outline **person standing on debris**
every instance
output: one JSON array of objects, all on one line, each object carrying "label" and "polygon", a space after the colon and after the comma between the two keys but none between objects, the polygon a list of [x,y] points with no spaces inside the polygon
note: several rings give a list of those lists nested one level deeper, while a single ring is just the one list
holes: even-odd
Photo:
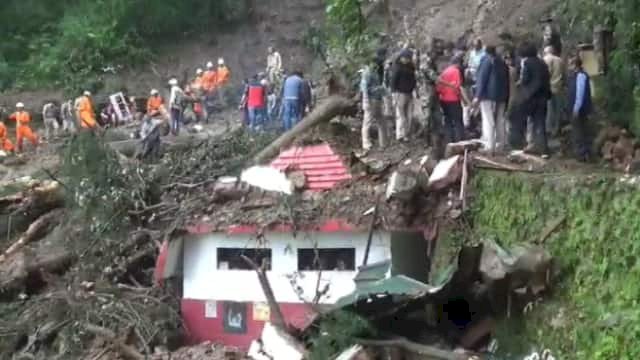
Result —
[{"label": "person standing on debris", "polygon": [[302,71],[295,71],[289,76],[288,76],[284,82],[282,89],[282,109],[281,113],[284,129],[286,131],[290,130],[301,120],[302,108],[303,76]]},{"label": "person standing on debris", "polygon": [[83,95],[79,100],[77,109],[78,113],[78,118],[80,122],[80,126],[84,129],[95,129],[98,125],[95,116],[93,105],[91,99],[91,93],[88,91],[84,91]]},{"label": "person standing on debris", "polygon": [[572,136],[576,155],[579,160],[585,162],[589,161],[591,156],[591,146],[588,139],[587,132],[587,125],[588,117],[593,109],[590,81],[589,75],[584,70],[582,66],[582,60],[577,56],[570,60],[570,68],[571,72],[568,81],[569,90],[568,103],[572,112],[571,119]]},{"label": "person standing on debris", "polygon": [[453,57],[450,65],[443,71],[438,80],[437,87],[440,103],[444,117],[444,123],[447,136],[447,143],[454,142],[458,142],[464,140],[464,131],[462,101],[462,86],[464,79],[462,67],[463,65],[463,56],[459,55]]},{"label": "person standing on debris", "polygon": [[43,107],[42,114],[43,118],[43,122],[45,126],[45,139],[50,140],[51,131],[53,133],[53,137],[57,137],[58,133],[59,125],[57,120],[58,114],[58,109],[56,104],[52,101],[46,103]]},{"label": "person standing on debris", "polygon": [[0,118],[0,149],[6,152],[13,152],[14,150],[14,146],[10,139],[8,137],[8,132],[7,128],[2,120]]},{"label": "person standing on debris", "polygon": [[474,41],[472,49],[469,52],[467,62],[468,63],[467,70],[466,78],[474,85],[476,81],[476,75],[479,68],[482,60],[486,53],[483,43],[482,38],[478,38]]},{"label": "person standing on debris", "polygon": [[150,116],[145,116],[141,126],[140,135],[142,149],[139,154],[140,159],[145,159],[150,156],[158,156],[161,142],[160,137],[160,132],[159,125],[162,121]]},{"label": "person standing on debris", "polygon": [[282,59],[280,53],[275,50],[273,46],[268,47],[267,64],[266,72],[267,72],[269,84],[276,85],[279,83],[280,76],[282,72]]},{"label": "person standing on debris", "polygon": [[247,89],[245,95],[249,129],[252,131],[257,131],[262,129],[265,127],[267,114],[266,115],[267,97],[267,82],[264,78],[262,82],[257,75],[254,75],[247,85]]},{"label": "person standing on debris", "polygon": [[220,105],[224,107],[226,98],[226,87],[230,79],[231,75],[230,71],[226,65],[223,58],[218,58],[218,68],[216,74],[216,80],[215,87],[217,92]]},{"label": "person standing on debris", "polygon": [[411,113],[413,98],[413,94],[416,88],[416,72],[409,50],[401,54],[397,62],[393,66],[390,81],[390,86],[393,96],[395,104],[396,122],[396,140],[403,142],[408,141],[409,136],[412,126],[411,122],[413,113]]},{"label": "person standing on debris", "polygon": [[547,133],[556,136],[559,132],[561,120],[561,92],[563,84],[563,75],[564,71],[562,58],[556,55],[553,46],[549,45],[544,48],[544,56],[543,58],[548,67],[550,74],[550,81],[551,97],[548,102],[547,110],[546,127]]},{"label": "person standing on debris", "polygon": [[303,77],[303,81],[301,101],[301,112],[302,110],[301,117],[304,118],[312,109],[313,103],[313,92],[311,82],[311,80]]},{"label": "person standing on debris", "polygon": [[36,134],[32,130],[29,125],[31,121],[31,117],[29,113],[25,111],[23,103],[20,102],[16,104],[16,111],[8,117],[9,119],[16,122],[16,148],[18,152],[22,152],[23,142],[25,138],[36,148],[38,144],[38,139]]},{"label": "person standing on debris", "polygon": [[160,95],[158,90],[152,89],[150,93],[150,96],[147,101],[146,112],[144,119],[145,120],[148,118],[153,118],[166,117],[166,110],[164,106],[164,99]]},{"label": "person standing on debris", "polygon": [[506,107],[509,97],[509,71],[507,66],[501,57],[497,55],[497,51],[495,46],[489,45],[486,48],[486,54],[482,60],[476,74],[477,78],[474,104],[479,104],[482,118],[482,140],[487,150],[494,154],[498,147],[504,147],[506,143]]},{"label": "person standing on debris", "polygon": [[203,114],[203,118],[207,124],[209,120],[209,117],[213,111],[212,103],[217,81],[217,73],[212,62],[208,62],[206,66],[207,69],[202,76],[202,85],[203,93],[202,100]]},{"label": "person standing on debris", "polygon": [[557,29],[554,25],[552,18],[547,18],[540,21],[543,25],[542,29],[543,47],[552,46],[553,51],[555,56],[561,56],[562,50],[562,43],[559,31]]},{"label": "person standing on debris", "polygon": [[61,108],[62,126],[62,130],[65,132],[75,132],[76,128],[75,123],[76,123],[75,118],[73,114],[73,100],[68,100],[62,104]]},{"label": "person standing on debris", "polygon": [[179,135],[180,130],[182,122],[183,103],[184,95],[183,90],[179,87],[178,80],[173,78],[168,82],[171,87],[169,105],[170,107],[171,133],[176,136]]},{"label": "person standing on debris", "polygon": [[378,144],[380,148],[386,148],[388,139],[388,132],[387,125],[382,113],[383,101],[385,91],[380,74],[380,64],[374,60],[367,66],[361,70],[361,76],[360,89],[362,96],[362,105],[364,116],[362,126],[362,145],[364,151],[369,151],[372,147],[372,142],[370,136],[370,130],[372,126],[376,126],[378,130]]},{"label": "person standing on debris", "polygon": [[548,157],[548,147],[545,127],[546,123],[547,102],[550,98],[551,94],[550,85],[550,74],[547,66],[545,62],[537,56],[537,49],[532,43],[524,43],[520,50],[521,55],[523,59],[517,98],[514,111],[511,121],[512,134],[511,143],[516,148],[521,146],[524,142],[527,126],[527,122],[531,120],[532,128],[532,141],[528,144],[524,150],[528,153],[541,155],[545,158]]},{"label": "person standing on debris", "polygon": [[193,96],[196,100],[193,104],[193,110],[195,114],[198,121],[202,120],[203,116],[203,103],[198,99],[201,99],[203,95],[203,77],[204,73],[202,69],[198,68],[196,71],[196,75],[194,79],[191,84],[191,89]]},{"label": "person standing on debris", "polygon": [[438,149],[441,147],[441,143],[442,115],[438,98],[438,94],[436,90],[436,86],[438,79],[438,75],[435,62],[434,63],[433,58],[425,54],[420,62],[420,66],[417,77],[418,87],[418,92],[421,105],[423,119],[423,127],[422,132],[426,135],[428,144]]}]

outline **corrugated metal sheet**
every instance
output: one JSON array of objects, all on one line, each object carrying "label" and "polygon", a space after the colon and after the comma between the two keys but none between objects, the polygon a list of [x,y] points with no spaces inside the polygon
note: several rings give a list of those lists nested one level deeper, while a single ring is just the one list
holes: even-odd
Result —
[{"label": "corrugated metal sheet", "polygon": [[306,178],[306,188],[310,190],[319,191],[328,190],[340,183],[352,179],[348,168],[344,163],[339,155],[338,156],[328,144],[321,144],[312,146],[294,147],[282,153],[270,165],[280,170],[299,170],[303,172]]}]

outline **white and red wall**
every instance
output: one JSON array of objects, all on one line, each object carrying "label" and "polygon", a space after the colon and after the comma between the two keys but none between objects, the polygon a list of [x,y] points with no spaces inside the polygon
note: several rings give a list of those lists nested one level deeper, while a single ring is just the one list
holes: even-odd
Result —
[{"label": "white and red wall", "polygon": [[[312,320],[313,312],[306,303],[311,302],[316,293],[319,272],[313,271],[298,271],[298,249],[355,248],[355,267],[362,265],[367,242],[368,232],[354,232],[335,229],[338,231],[298,233],[296,237],[290,232],[267,232],[259,245],[252,232],[214,233],[191,236],[184,241],[184,253],[182,314],[191,340],[197,342],[208,340],[247,349],[253,339],[259,337],[268,314],[265,297],[255,272],[250,270],[218,270],[218,248],[271,248],[271,270],[266,274],[286,319],[292,326],[303,327]],[[329,291],[321,299],[320,304],[331,305],[355,289],[354,277],[357,271],[322,271],[319,289],[330,283]],[[376,232],[373,237],[368,264],[391,259],[391,233]],[[241,326],[234,328],[224,325],[238,320],[238,312],[244,319]]]}]

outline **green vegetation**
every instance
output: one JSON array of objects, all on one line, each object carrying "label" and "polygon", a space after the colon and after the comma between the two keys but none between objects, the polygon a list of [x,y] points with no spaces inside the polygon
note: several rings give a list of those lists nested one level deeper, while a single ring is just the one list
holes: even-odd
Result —
[{"label": "green vegetation", "polygon": [[611,55],[609,71],[600,91],[604,94],[604,101],[608,115],[614,122],[631,129],[636,135],[640,135],[640,99],[638,95],[639,89],[637,85],[640,78],[640,7],[636,0],[611,0],[607,1],[593,0],[571,0],[563,3],[567,19],[569,36],[574,39],[591,40],[591,35],[595,26],[605,26],[614,32],[616,48]]},{"label": "green vegetation", "polygon": [[5,0],[0,11],[0,31],[8,41],[0,42],[0,90],[10,87],[22,88],[47,87],[58,86],[70,91],[77,91],[86,87],[95,90],[101,86],[104,69],[110,67],[117,69],[138,63],[150,55],[154,46],[196,32],[209,32],[244,18],[246,11],[246,2],[234,0],[67,0],[61,1],[39,0]]},{"label": "green vegetation", "polygon": [[375,335],[371,324],[366,320],[352,313],[345,311],[336,311],[323,320],[320,325],[317,335],[311,339],[311,351],[309,355],[309,360],[323,360],[335,358],[341,352],[354,345],[357,338],[364,338]]},{"label": "green vegetation", "polygon": [[640,356],[640,310],[637,305],[640,298],[640,283],[634,280],[640,273],[640,190],[612,179],[573,179],[567,176],[538,178],[480,173],[475,180],[476,197],[473,206],[474,239],[495,239],[506,246],[536,240],[547,225],[565,215],[567,223],[547,240],[545,245],[556,259],[560,272],[554,283],[554,294],[523,319],[513,320],[500,332],[506,335],[499,338],[501,350],[506,353],[516,354],[528,351],[533,347],[550,348],[558,359],[633,359]]}]

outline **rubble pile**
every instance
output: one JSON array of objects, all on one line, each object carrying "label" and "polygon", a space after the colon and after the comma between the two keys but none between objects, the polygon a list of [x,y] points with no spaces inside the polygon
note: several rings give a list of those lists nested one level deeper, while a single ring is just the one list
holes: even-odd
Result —
[{"label": "rubble pile", "polygon": [[627,130],[616,127],[607,127],[601,130],[594,142],[595,149],[599,152],[604,160],[610,163],[614,170],[627,173],[637,173],[640,169],[640,144]]}]

